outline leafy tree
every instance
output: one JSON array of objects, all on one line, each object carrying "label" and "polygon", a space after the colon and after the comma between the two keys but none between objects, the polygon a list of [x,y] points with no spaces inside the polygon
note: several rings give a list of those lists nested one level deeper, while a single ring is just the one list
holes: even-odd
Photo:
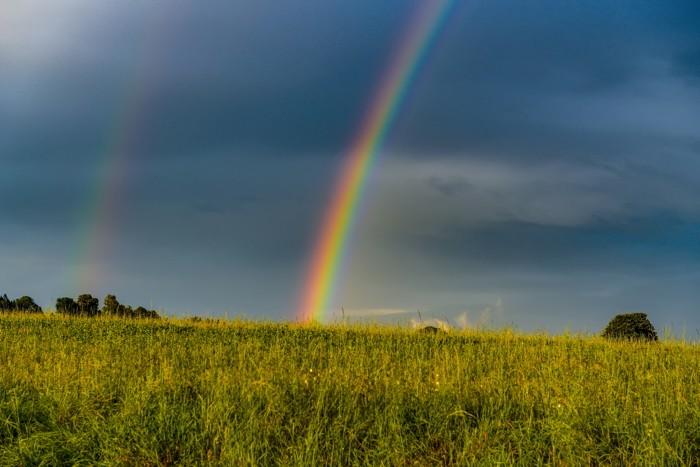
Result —
[{"label": "leafy tree", "polygon": [[115,295],[109,294],[104,298],[102,310],[102,314],[110,316],[121,316],[121,312],[123,307],[117,300]]},{"label": "leafy tree", "polygon": [[[103,304],[102,313],[113,316],[128,318],[135,318],[140,317],[138,314],[142,312],[133,310],[131,306],[122,304],[119,303],[114,295],[107,295],[104,300]],[[140,307],[139,307],[142,310],[146,310]]]},{"label": "leafy tree", "polygon": [[153,310],[149,310],[143,307],[139,307],[135,309],[128,305],[120,304],[115,295],[109,294],[104,299],[101,312],[106,315],[111,316],[115,316],[127,318],[138,318],[159,319],[158,313]]},{"label": "leafy tree", "polygon": [[602,337],[613,339],[642,340],[658,340],[657,334],[652,324],[645,313],[631,313],[629,314],[621,314],[614,317],[602,332]]},{"label": "leafy tree", "polygon": [[37,305],[31,297],[27,296],[22,297],[14,301],[14,310],[23,312],[34,313],[42,313],[41,307]]},{"label": "leafy tree", "polygon": [[99,299],[93,297],[89,294],[80,294],[77,301],[78,310],[80,315],[90,317],[96,317],[99,313]]},{"label": "leafy tree", "polygon": [[160,319],[160,317],[156,311],[154,310],[149,310],[143,307],[140,306],[134,310],[134,317],[136,318],[149,319]]},{"label": "leafy tree", "polygon": [[6,294],[3,294],[0,298],[0,311],[10,311],[14,309],[14,305],[13,301],[9,300],[9,299]]},{"label": "leafy tree", "polygon": [[156,310],[148,310],[148,312],[145,318],[152,319],[160,319],[160,317]]},{"label": "leafy tree", "polygon": [[148,314],[148,310],[145,308],[141,306],[139,306],[134,310],[133,315],[134,318],[144,318]]},{"label": "leafy tree", "polygon": [[62,297],[57,299],[55,308],[58,313],[74,316],[79,314],[79,310],[78,305],[73,298],[67,297]]},{"label": "leafy tree", "polygon": [[135,313],[131,306],[127,305],[120,305],[120,316],[128,318],[133,318],[135,314]]}]

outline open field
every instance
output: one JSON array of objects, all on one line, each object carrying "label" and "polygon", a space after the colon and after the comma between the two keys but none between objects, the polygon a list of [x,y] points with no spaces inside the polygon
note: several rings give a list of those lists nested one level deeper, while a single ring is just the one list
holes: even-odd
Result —
[{"label": "open field", "polygon": [[521,335],[508,331],[467,331],[441,335],[425,335],[404,329],[373,326],[307,326],[236,321],[225,323],[193,323],[178,320],[144,321],[5,315],[0,317],[0,465],[391,465],[546,464],[683,465],[700,463],[700,347],[679,342],[615,343],[592,338]]}]

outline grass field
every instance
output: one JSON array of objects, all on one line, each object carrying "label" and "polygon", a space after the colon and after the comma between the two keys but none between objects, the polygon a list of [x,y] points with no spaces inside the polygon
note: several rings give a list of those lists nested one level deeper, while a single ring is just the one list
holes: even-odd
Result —
[{"label": "grass field", "polygon": [[237,321],[222,323],[193,323],[182,320],[143,321],[0,315],[0,465],[468,465],[472,464],[643,465],[698,465],[700,456],[700,347],[680,342],[638,343],[608,342],[592,337],[524,335],[508,331],[467,331],[428,336],[407,329],[364,325],[307,326]]}]

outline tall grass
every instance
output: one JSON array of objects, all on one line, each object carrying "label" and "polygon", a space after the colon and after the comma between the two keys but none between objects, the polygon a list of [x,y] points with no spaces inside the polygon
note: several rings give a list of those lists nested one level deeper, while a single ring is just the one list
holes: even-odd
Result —
[{"label": "tall grass", "polygon": [[0,465],[385,465],[554,464],[683,465],[700,463],[700,348],[679,342],[654,343],[607,342],[593,337],[522,335],[506,330],[424,335],[405,329],[374,326],[313,326],[235,321],[224,323],[192,323],[174,320],[141,322],[113,319],[77,319],[8,315],[0,317]]}]

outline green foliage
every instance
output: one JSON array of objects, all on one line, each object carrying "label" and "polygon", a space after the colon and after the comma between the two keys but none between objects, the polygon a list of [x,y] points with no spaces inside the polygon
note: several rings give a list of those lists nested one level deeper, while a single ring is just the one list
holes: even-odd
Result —
[{"label": "green foliage", "polygon": [[102,314],[108,316],[123,316],[123,308],[117,300],[115,295],[110,294],[105,297],[103,301]]},{"label": "green foliage", "polygon": [[146,319],[159,319],[160,317],[156,311],[147,309],[140,306],[135,309],[133,313],[133,317],[137,318]]},{"label": "green foliage", "polygon": [[652,324],[645,313],[631,313],[629,314],[621,314],[614,317],[602,332],[602,337],[613,339],[642,340],[658,340],[657,334]]},{"label": "green foliage", "polygon": [[99,306],[99,299],[93,297],[89,294],[80,294],[76,303],[77,303],[78,311],[81,316],[94,317],[98,315],[100,311]]},{"label": "green foliage", "polygon": [[428,325],[429,326],[425,326],[418,329],[418,332],[425,334],[443,334],[446,332],[445,331],[437,327]]},{"label": "green foliage", "polygon": [[79,309],[77,304],[72,298],[68,297],[62,297],[57,299],[55,307],[57,312],[65,315],[72,316],[77,316],[79,313]]},{"label": "green foliage", "polygon": [[60,315],[2,315],[0,325],[0,465],[513,465],[698,465],[700,461],[700,371],[700,347],[674,341],[650,345],[634,341],[609,341],[596,337],[555,337],[518,335],[510,331],[468,331],[421,335],[413,330],[373,326],[303,326],[267,323],[180,320],[138,321],[117,318],[69,319]]},{"label": "green foliage", "polygon": [[27,296],[22,296],[24,297],[19,298],[14,301],[14,309],[15,311],[31,313],[42,313],[41,307],[37,305],[31,297]]},{"label": "green foliage", "polygon": [[3,294],[0,298],[0,312],[9,312],[32,313],[42,313],[41,307],[36,304],[32,298],[27,295],[13,301],[8,298],[6,294]]},{"label": "green foliage", "polygon": [[133,308],[129,305],[120,305],[120,316],[126,318],[134,318],[135,314]]},{"label": "green foliage", "polygon": [[133,309],[128,305],[120,304],[115,295],[109,293],[104,299],[102,308],[99,310],[99,300],[88,294],[80,295],[77,302],[68,297],[59,298],[56,303],[56,309],[59,313],[70,316],[96,317],[101,316],[138,319],[159,319],[160,317],[156,311],[140,307]]},{"label": "green foliage", "polygon": [[14,303],[8,298],[6,294],[3,294],[0,298],[0,312],[8,312],[13,310],[14,308]]}]

